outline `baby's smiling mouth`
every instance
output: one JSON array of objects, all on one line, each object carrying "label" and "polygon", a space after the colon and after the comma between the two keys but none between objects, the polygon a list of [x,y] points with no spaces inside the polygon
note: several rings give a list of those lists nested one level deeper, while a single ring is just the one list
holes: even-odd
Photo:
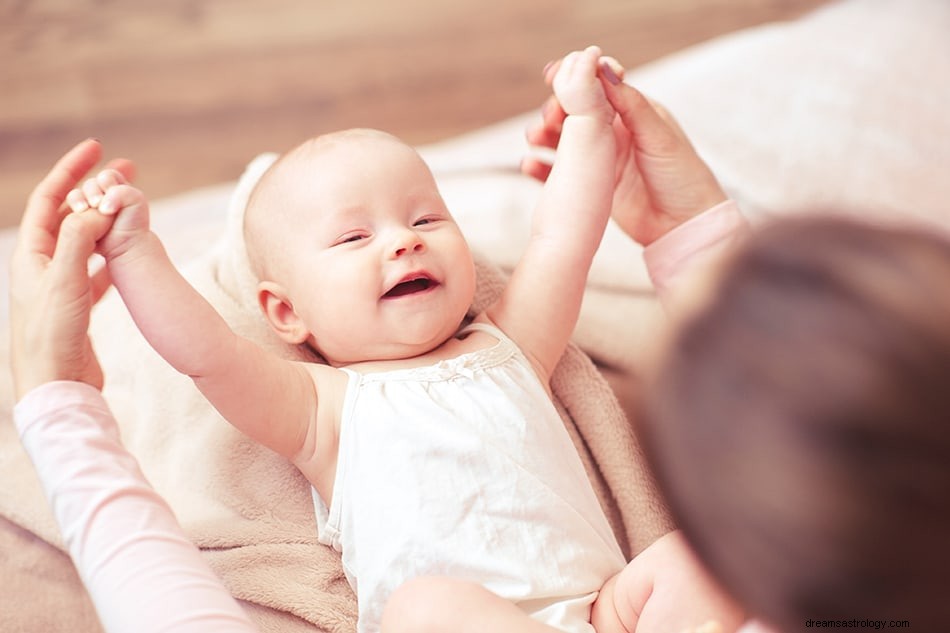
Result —
[{"label": "baby's smiling mouth", "polygon": [[395,298],[424,292],[438,285],[438,282],[426,276],[418,276],[399,283],[383,295],[383,299]]}]

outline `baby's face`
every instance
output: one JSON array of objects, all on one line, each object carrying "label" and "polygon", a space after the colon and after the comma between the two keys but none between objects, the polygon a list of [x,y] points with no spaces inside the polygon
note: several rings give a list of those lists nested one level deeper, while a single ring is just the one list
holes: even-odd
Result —
[{"label": "baby's face", "polygon": [[467,243],[447,209],[427,166],[413,149],[390,137],[373,136],[349,139],[299,161],[294,168],[292,226],[287,227],[285,279],[281,280],[296,311],[311,333],[308,342],[332,364],[341,365],[364,361],[414,357],[437,347],[454,334],[472,302],[475,286],[474,263]]}]

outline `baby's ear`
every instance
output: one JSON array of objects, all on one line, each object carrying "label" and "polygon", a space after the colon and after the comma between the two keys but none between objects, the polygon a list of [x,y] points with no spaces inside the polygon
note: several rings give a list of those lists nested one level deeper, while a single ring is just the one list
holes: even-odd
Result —
[{"label": "baby's ear", "polygon": [[289,344],[296,345],[303,343],[309,338],[310,334],[309,330],[295,311],[283,287],[272,282],[267,281],[258,283],[257,297],[259,304],[267,322],[280,339]]}]

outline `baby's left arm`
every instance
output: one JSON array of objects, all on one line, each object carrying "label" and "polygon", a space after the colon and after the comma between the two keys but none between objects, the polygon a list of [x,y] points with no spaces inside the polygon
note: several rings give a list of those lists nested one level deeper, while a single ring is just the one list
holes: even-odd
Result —
[{"label": "baby's left arm", "polygon": [[567,114],[557,151],[557,156],[534,213],[531,237],[502,297],[488,310],[488,317],[518,344],[544,378],[549,378],[564,350],[576,324],[589,269],[609,218],[615,180],[615,143],[612,123],[616,114],[605,95],[598,72],[602,60],[600,48],[590,47],[583,51],[571,53],[562,61],[553,82],[554,92]]}]

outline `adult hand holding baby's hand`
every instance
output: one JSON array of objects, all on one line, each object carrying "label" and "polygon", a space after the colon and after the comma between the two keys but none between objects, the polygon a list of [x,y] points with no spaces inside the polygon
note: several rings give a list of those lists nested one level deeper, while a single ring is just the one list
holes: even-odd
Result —
[{"label": "adult hand holding baby's hand", "polygon": [[[101,157],[101,145],[93,139],[79,144],[62,157],[32,193],[23,216],[10,267],[11,329],[11,361],[17,399],[36,386],[55,380],[71,380],[85,382],[98,388],[102,388],[103,376],[87,333],[91,308],[110,283],[103,270],[93,276],[88,273],[88,263],[98,241],[110,228],[113,219],[98,213],[71,213],[64,203],[67,194]],[[130,161],[118,160],[109,165],[129,179],[134,175],[134,166]]]},{"label": "adult hand holding baby's hand", "polygon": [[[608,80],[602,82],[606,96],[616,112],[614,127],[617,149],[616,182],[611,216],[634,240],[645,246],[692,217],[722,201],[727,197],[706,164],[701,159],[673,117],[661,106],[652,102],[636,89],[619,81],[618,63],[601,64],[602,75]],[[542,120],[528,129],[525,136],[532,145],[556,148],[560,140],[561,130],[566,114],[556,93],[546,101],[542,108]],[[551,166],[530,157],[521,164],[523,172],[542,181],[550,174]],[[564,60],[549,64],[545,71],[545,82],[552,84]]]},{"label": "adult hand holding baby's hand", "polygon": [[[606,63],[599,47],[591,46],[584,50],[571,52],[547,72],[552,75],[550,82],[558,104],[566,115],[590,117],[601,120],[608,125],[612,123],[616,114],[613,107],[607,99],[602,84],[600,68]],[[618,78],[615,71],[611,70],[614,74],[605,77]]]},{"label": "adult hand holding baby's hand", "polygon": [[114,216],[114,221],[108,231],[99,239],[96,250],[108,260],[115,258],[128,250],[134,240],[149,232],[149,211],[147,201],[143,193],[132,186],[120,170],[105,168],[94,177],[86,180],[81,187],[74,189],[67,194],[66,201],[74,212],[81,213],[89,209],[94,209],[104,216]]}]

